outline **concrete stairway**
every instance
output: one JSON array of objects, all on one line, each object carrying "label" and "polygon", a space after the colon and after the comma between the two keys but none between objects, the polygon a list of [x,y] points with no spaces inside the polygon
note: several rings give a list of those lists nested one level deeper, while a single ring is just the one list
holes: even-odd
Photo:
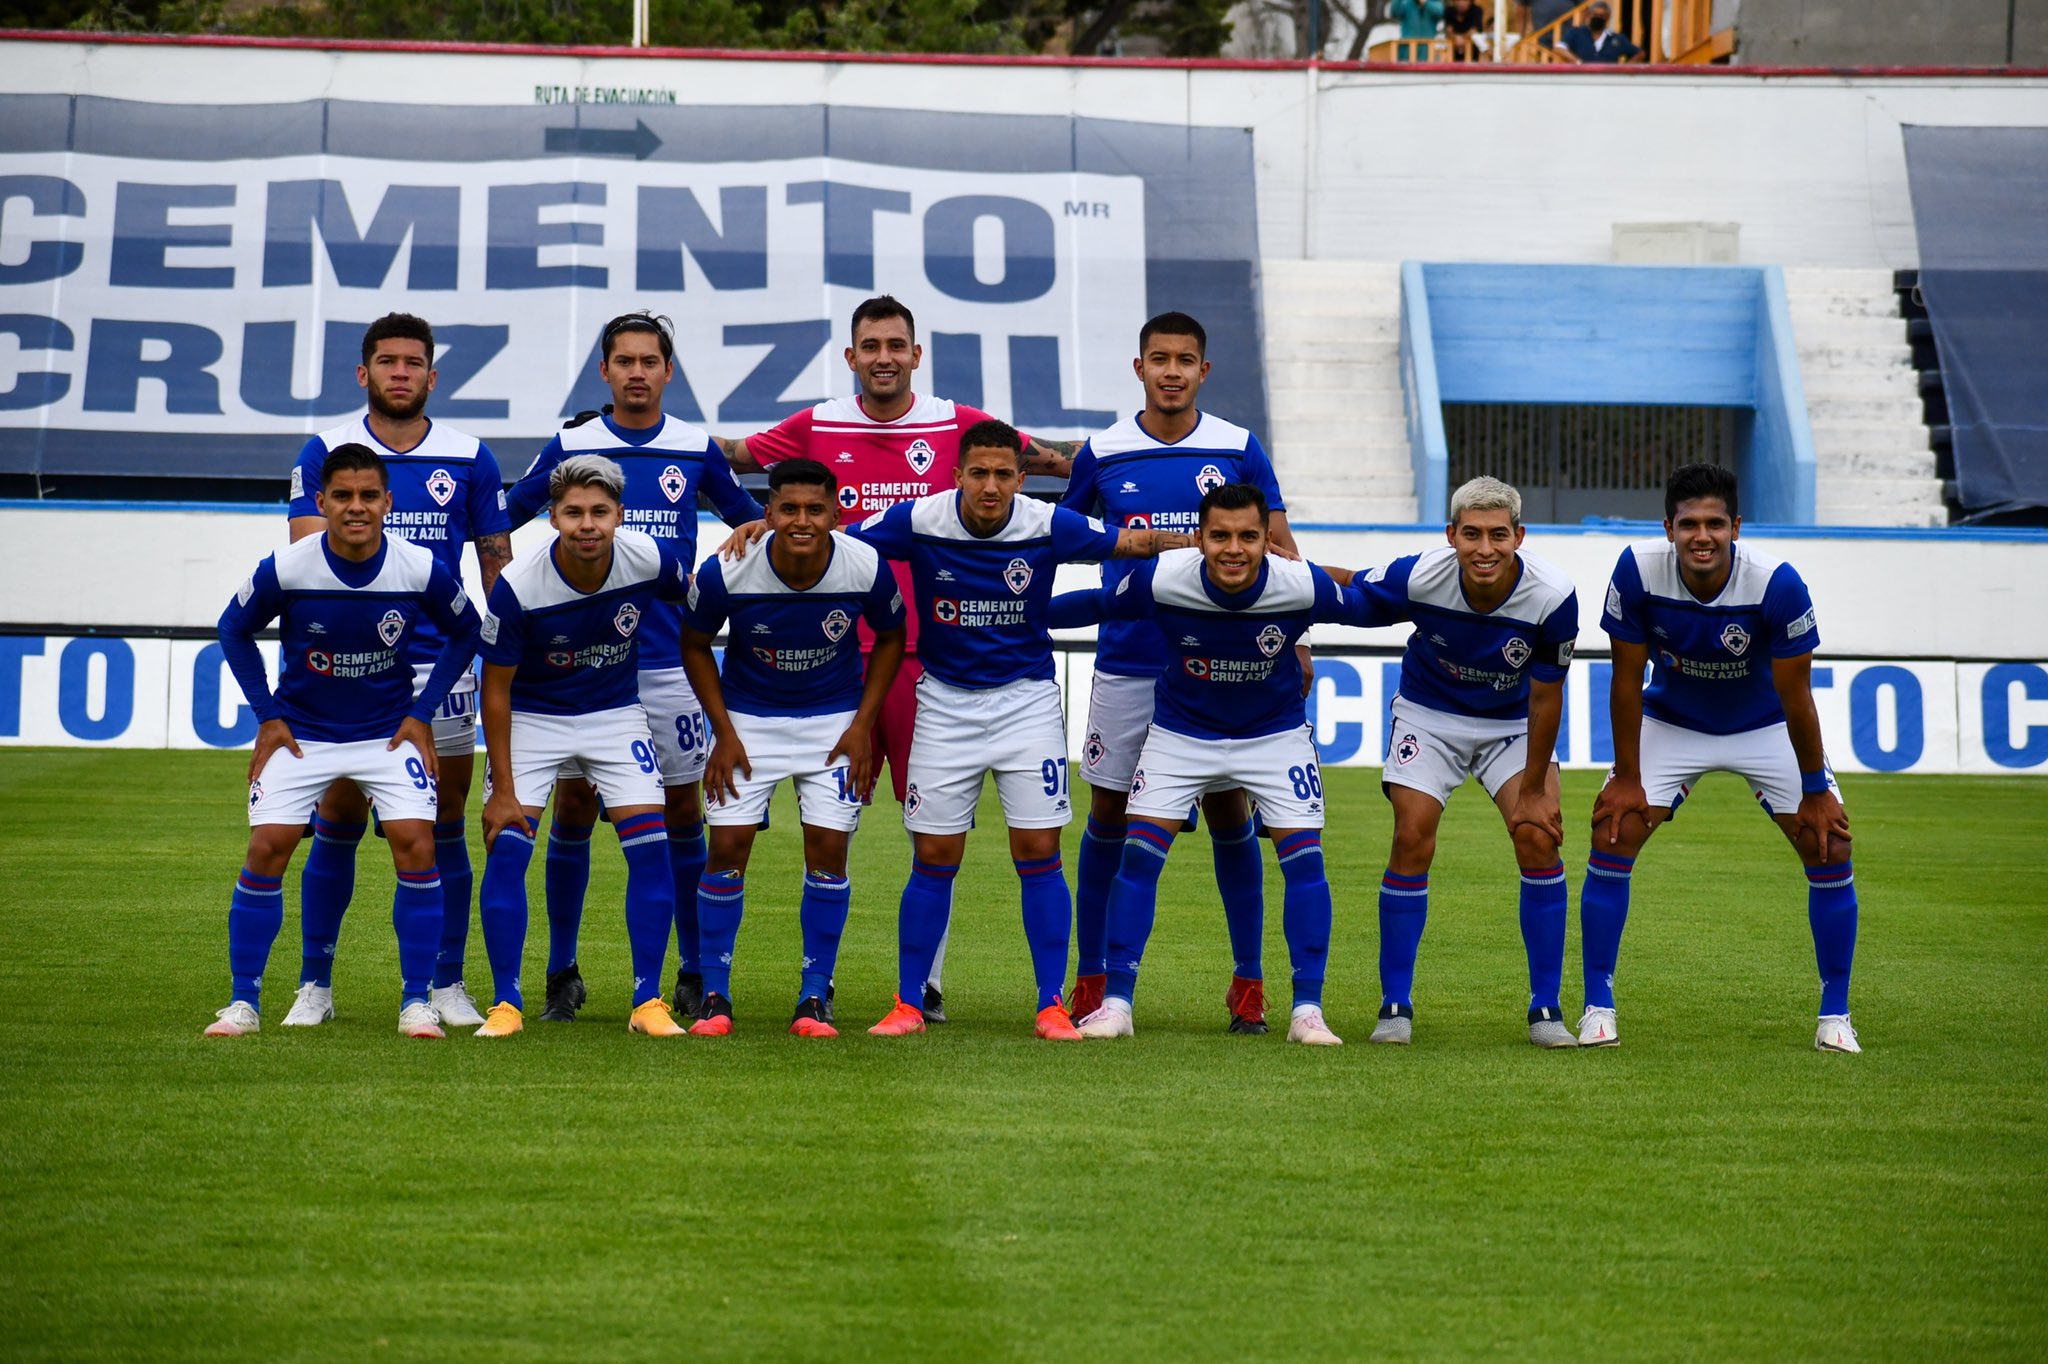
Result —
[{"label": "concrete stairway", "polygon": [[1260,434],[1271,452],[1292,523],[1414,523],[1417,511],[1398,365],[1399,265],[1391,263],[1269,260],[1261,262],[1271,430]]},{"label": "concrete stairway", "polygon": [[1823,525],[1946,526],[1948,521],[1906,333],[1889,270],[1861,268],[1786,268],[1784,273],[1816,456],[1816,520]]}]

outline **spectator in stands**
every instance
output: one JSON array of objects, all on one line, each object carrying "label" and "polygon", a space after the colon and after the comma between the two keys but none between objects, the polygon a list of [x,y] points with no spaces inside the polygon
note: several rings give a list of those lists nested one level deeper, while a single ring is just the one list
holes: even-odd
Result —
[{"label": "spectator in stands", "polygon": [[1487,13],[1473,0],[1449,0],[1443,18],[1444,32],[1450,44],[1452,60],[1460,62],[1480,60],[1480,49],[1474,38],[1486,29]]},{"label": "spectator in stands", "polygon": [[[1541,31],[1561,19],[1575,7],[1577,0],[1514,0],[1520,10],[1520,25],[1518,32],[1524,37]],[[1550,36],[1546,35],[1541,40],[1546,47],[1553,46]]]},{"label": "spectator in stands", "polygon": [[1559,46],[1561,52],[1575,62],[1586,64],[1613,64],[1629,62],[1642,56],[1641,49],[1625,34],[1614,30],[1611,25],[1612,15],[1608,0],[1599,0],[1587,8],[1585,25],[1564,28]]},{"label": "spectator in stands", "polygon": [[1429,43],[1436,37],[1445,13],[1444,0],[1391,0],[1388,11],[1388,18],[1400,25],[1399,41],[1396,47],[1397,61],[1426,61],[1430,59]]}]

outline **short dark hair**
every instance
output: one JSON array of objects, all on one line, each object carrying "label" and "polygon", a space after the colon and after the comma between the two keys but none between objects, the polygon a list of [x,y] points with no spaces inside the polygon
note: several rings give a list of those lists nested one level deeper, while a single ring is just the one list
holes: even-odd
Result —
[{"label": "short dark hair", "polygon": [[384,315],[369,325],[362,338],[361,359],[365,367],[369,364],[379,343],[392,339],[416,340],[423,344],[429,368],[434,365],[435,344],[431,327],[424,319],[411,314],[394,312]]},{"label": "short dark hair", "polygon": [[817,460],[806,458],[794,458],[777,462],[769,469],[768,486],[771,494],[791,485],[824,487],[828,492],[837,492],[838,480],[829,468]]},{"label": "short dark hair", "polygon": [[1224,484],[1212,489],[1202,497],[1198,509],[1198,526],[1206,524],[1210,510],[1229,511],[1256,508],[1263,522],[1270,517],[1269,505],[1263,492],[1256,485],[1240,482]]},{"label": "short dark hair", "polygon": [[634,332],[651,334],[656,337],[664,360],[673,363],[674,349],[671,319],[643,309],[617,316],[606,323],[600,337],[600,358],[606,361],[610,358],[613,340],[621,334]]},{"label": "short dark hair", "polygon": [[1139,351],[1142,356],[1153,335],[1158,334],[1193,336],[1197,340],[1199,353],[1206,357],[1206,331],[1197,320],[1187,313],[1178,311],[1168,311],[1152,317],[1141,328],[1139,339]]},{"label": "short dark hair", "polygon": [[323,492],[333,481],[336,475],[344,472],[369,471],[376,473],[381,485],[389,489],[388,469],[380,455],[366,444],[350,442],[335,447],[329,451],[322,463],[320,473],[320,488]]},{"label": "short dark hair", "polygon": [[1734,472],[1719,465],[1707,464],[1690,464],[1675,470],[1667,481],[1664,498],[1665,520],[1672,520],[1680,503],[1700,498],[1712,497],[1722,499],[1731,520],[1738,516],[1737,479]]},{"label": "short dark hair", "polygon": [[1014,427],[997,419],[987,418],[967,428],[959,438],[959,448],[962,460],[970,448],[999,448],[1009,450],[1016,458],[1021,472],[1023,447],[1022,438]]},{"label": "short dark hair", "polygon": [[904,321],[914,343],[916,335],[915,321],[910,309],[892,296],[886,294],[866,299],[856,307],[852,315],[849,341],[863,322],[900,318]]}]

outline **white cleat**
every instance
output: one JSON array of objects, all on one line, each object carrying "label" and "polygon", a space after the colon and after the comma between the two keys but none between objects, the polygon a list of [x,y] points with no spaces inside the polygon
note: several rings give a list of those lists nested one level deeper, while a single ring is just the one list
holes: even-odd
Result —
[{"label": "white cleat", "polygon": [[1288,1036],[1290,1042],[1314,1046],[1342,1046],[1342,1040],[1329,1027],[1319,1006],[1313,1005],[1300,1005],[1293,1009]]},{"label": "white cleat", "polygon": [[1820,1016],[1814,1046],[1820,1051],[1860,1054],[1861,1050],[1856,1031],[1851,1025],[1849,1014]]},{"label": "white cleat", "polygon": [[235,1000],[227,1007],[217,1012],[216,1021],[205,1028],[204,1037],[233,1037],[256,1033],[260,1028],[260,1020],[256,1009],[246,1002]]},{"label": "white cleat", "polygon": [[1132,1008],[1130,1002],[1117,998],[1106,998],[1101,1006],[1077,1022],[1076,1027],[1084,1039],[1109,1039],[1129,1037],[1135,1035]]},{"label": "white cleat", "polygon": [[1374,1028],[1368,1039],[1372,1044],[1409,1046],[1412,1041],[1413,1013],[1409,1006],[1393,1004],[1383,1005]]},{"label": "white cleat", "polygon": [[332,988],[306,982],[299,988],[291,1008],[282,1020],[281,1027],[314,1027],[333,1020]]},{"label": "white cleat", "polygon": [[485,1020],[474,999],[467,991],[464,981],[458,981],[451,986],[431,988],[429,995],[429,1002],[443,1025],[455,1027],[474,1027],[482,1025]]},{"label": "white cleat", "polygon": [[1615,1009],[1605,1007],[1587,1006],[1583,1012],[1578,1028],[1578,1045],[1582,1047],[1617,1046],[1619,1041]]},{"label": "white cleat", "polygon": [[440,1018],[433,1007],[429,1004],[416,1000],[404,1006],[399,1017],[398,1030],[401,1035],[412,1038],[435,1040],[445,1038],[446,1034],[442,1027]]},{"label": "white cleat", "polygon": [[1564,1049],[1575,1048],[1579,1043],[1571,1030],[1563,1023],[1560,1010],[1545,1006],[1530,1010],[1528,1018],[1529,1039],[1532,1045],[1549,1049]]}]

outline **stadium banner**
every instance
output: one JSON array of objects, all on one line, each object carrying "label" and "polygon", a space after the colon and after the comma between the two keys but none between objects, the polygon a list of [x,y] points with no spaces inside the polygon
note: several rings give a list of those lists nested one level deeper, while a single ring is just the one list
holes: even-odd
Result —
[{"label": "stadium banner", "polygon": [[394,308],[419,313],[435,326],[440,380],[427,409],[488,441],[512,473],[567,417],[605,401],[595,342],[605,319],[644,306],[676,320],[679,370],[665,398],[671,414],[736,437],[853,387],[842,356],[853,306],[873,293],[895,293],[914,310],[926,354],[918,388],[1004,415],[1032,434],[1078,438],[1110,425],[1138,394],[1130,367],[1141,322],[1168,307],[1194,312],[1211,330],[1212,402],[1257,430],[1266,426],[1251,135],[1246,129],[1165,127],[1094,118],[803,105],[630,105],[442,106],[324,99],[273,105],[160,104],[90,95],[0,95],[0,473],[282,478],[300,441],[363,408],[355,373],[364,326]]},{"label": "stadium banner", "polygon": [[[0,635],[0,744],[135,748],[240,748],[252,743],[257,727],[214,641],[152,637]],[[1830,760],[1839,772],[2048,774],[2048,660],[1988,663],[1857,660],[1816,662],[1813,673],[1816,700]],[[1387,704],[1398,686],[1399,658],[1385,653],[1321,654],[1310,710],[1324,764],[1378,767],[1387,746]],[[1581,660],[1566,687],[1566,721],[1557,754],[1566,767],[1600,769],[1612,762],[1612,744],[1606,705],[1611,664],[1598,658]],[[1087,733],[1093,653],[1076,649],[1055,654],[1066,699],[1071,759],[1078,764]],[[275,677],[277,644],[261,645]]]}]

